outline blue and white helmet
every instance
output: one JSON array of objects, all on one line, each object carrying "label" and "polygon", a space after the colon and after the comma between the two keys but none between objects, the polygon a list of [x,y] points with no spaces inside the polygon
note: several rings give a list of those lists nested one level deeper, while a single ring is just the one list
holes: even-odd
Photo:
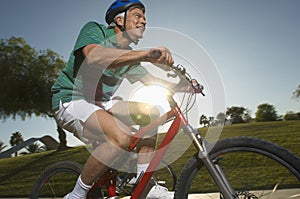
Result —
[{"label": "blue and white helmet", "polygon": [[116,0],[109,8],[106,13],[106,15],[105,19],[108,24],[111,24],[114,20],[115,16],[120,13],[127,11],[129,8],[133,7],[137,7],[141,8],[145,13],[145,6],[138,0]]}]

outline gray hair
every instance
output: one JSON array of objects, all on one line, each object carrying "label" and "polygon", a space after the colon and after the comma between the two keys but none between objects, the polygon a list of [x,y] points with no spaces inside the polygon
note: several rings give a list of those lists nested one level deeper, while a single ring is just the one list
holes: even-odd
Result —
[{"label": "gray hair", "polygon": [[113,22],[110,23],[108,27],[109,28],[114,28],[116,25],[115,21],[117,17],[118,18],[119,17],[124,18],[125,16],[125,12],[124,12],[117,14],[114,18]]}]

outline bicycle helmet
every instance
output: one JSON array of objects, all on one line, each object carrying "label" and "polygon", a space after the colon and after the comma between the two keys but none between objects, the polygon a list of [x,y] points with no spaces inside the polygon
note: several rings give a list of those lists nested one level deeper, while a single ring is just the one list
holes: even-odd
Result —
[{"label": "bicycle helmet", "polygon": [[106,15],[105,19],[108,24],[110,24],[114,21],[114,17],[118,14],[126,11],[131,7],[135,6],[141,8],[145,13],[145,6],[138,0],[116,0],[109,8],[106,13]]}]

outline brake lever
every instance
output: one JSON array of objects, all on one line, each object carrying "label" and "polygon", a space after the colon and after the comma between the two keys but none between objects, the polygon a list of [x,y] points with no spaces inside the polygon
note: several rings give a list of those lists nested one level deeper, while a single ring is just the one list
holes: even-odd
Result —
[{"label": "brake lever", "polygon": [[196,79],[192,79],[191,82],[192,86],[197,94],[198,93],[202,94],[202,96],[205,96],[204,92],[203,94],[204,86],[200,84],[199,84],[197,80]]}]

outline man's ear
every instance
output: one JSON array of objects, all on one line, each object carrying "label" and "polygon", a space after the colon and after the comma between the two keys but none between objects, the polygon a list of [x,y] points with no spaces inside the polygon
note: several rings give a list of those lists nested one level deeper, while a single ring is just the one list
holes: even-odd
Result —
[{"label": "man's ear", "polygon": [[119,26],[123,26],[124,24],[124,18],[122,17],[118,17],[115,19],[115,23]]}]

